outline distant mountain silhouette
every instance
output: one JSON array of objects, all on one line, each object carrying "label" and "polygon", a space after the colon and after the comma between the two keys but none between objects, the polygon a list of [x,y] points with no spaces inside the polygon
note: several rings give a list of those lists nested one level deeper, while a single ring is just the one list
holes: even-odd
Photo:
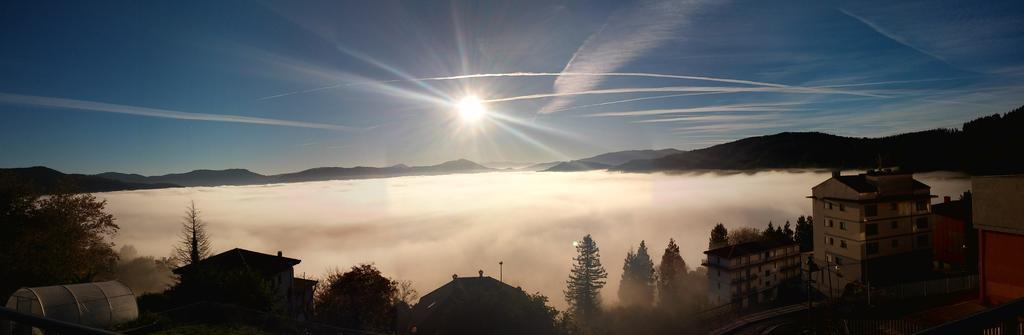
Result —
[{"label": "distant mountain silhouette", "polygon": [[882,166],[896,166],[913,171],[934,171],[939,170],[962,171],[974,174],[1024,173],[1024,158],[1019,152],[1024,141],[1024,106],[1003,115],[993,115],[965,123],[963,129],[937,129],[877,138],[852,138],[814,132],[797,133],[791,132],[749,138],[655,159],[635,160],[609,169],[615,171],[642,172],[696,170],[712,169],[733,170],[801,168],[860,169]]},{"label": "distant mountain silhouette", "polygon": [[563,162],[553,165],[546,169],[542,169],[542,171],[557,172],[581,171],[607,169],[619,165],[635,160],[639,160],[654,159],[685,152],[677,149],[663,149],[659,150],[633,150],[613,152],[602,154],[595,156],[567,162]]},{"label": "distant mountain silhouette", "polygon": [[607,169],[613,167],[612,165],[598,163],[580,160],[573,160],[575,161],[563,162],[542,171],[549,172],[566,172],[581,171],[598,170]]},{"label": "distant mountain silhouette", "polygon": [[31,185],[35,191],[43,193],[50,193],[62,186],[69,186],[79,192],[103,192],[125,190],[150,189],[174,187],[179,187],[178,185],[163,183],[149,183],[129,182],[96,176],[77,174],[67,174],[46,167],[36,166],[37,167],[0,169],[0,175],[11,175],[17,180]]},{"label": "distant mountain silhouette", "polygon": [[460,159],[442,163],[437,165],[411,167],[401,164],[388,167],[326,167],[314,168],[298,172],[273,175],[263,175],[243,169],[211,170],[196,170],[191,172],[148,177],[135,174],[129,174],[110,172],[97,175],[99,177],[107,178],[124,182],[139,183],[167,183],[185,186],[252,185],[254,184],[281,183],[318,181],[344,179],[357,179],[420,175],[481,172],[494,171],[492,169],[465,159]]},{"label": "distant mountain silhouette", "polygon": [[527,171],[543,171],[548,169],[564,162],[556,161],[554,162],[549,162],[533,164],[526,167],[520,169],[520,170]]},{"label": "distant mountain silhouette", "polygon": [[136,174],[128,174],[112,172],[102,173],[95,176],[128,182],[141,183],[169,183],[184,186],[210,186],[233,185],[242,185],[266,183],[270,180],[269,177],[243,169],[228,169],[224,170],[195,170],[190,172],[147,177]]}]

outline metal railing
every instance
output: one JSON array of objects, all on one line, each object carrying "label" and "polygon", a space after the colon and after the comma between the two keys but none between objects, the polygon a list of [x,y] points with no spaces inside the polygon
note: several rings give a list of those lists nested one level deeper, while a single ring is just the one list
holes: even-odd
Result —
[{"label": "metal railing", "polygon": [[1024,315],[1024,298],[1022,298],[977,313],[961,319],[952,321],[921,331],[915,334],[933,335],[931,334],[990,334],[1017,335],[1022,334],[1022,329],[1024,325],[1021,320]]},{"label": "metal railing", "polygon": [[46,334],[74,334],[97,335],[119,335],[117,333],[106,330],[95,328],[30,314],[25,313],[4,307],[0,307],[0,335],[17,334],[32,334],[32,328],[41,330]]}]

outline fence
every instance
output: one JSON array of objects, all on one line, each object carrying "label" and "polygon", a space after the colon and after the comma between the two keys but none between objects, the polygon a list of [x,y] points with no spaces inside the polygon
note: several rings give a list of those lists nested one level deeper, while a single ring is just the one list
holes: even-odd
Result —
[{"label": "fence", "polygon": [[908,283],[903,283],[891,286],[883,287],[871,287],[869,300],[873,303],[877,303],[915,298],[948,294],[962,291],[978,289],[978,275],[968,275],[959,277],[950,277],[931,280]]},{"label": "fence", "polygon": [[1024,298],[1022,298],[972,315],[965,318],[945,323],[916,333],[924,335],[951,334],[1020,335],[1024,332],[1024,323],[1022,323],[1022,317],[1024,317]]},{"label": "fence", "polygon": [[95,328],[88,327],[71,323],[21,312],[4,307],[0,307],[0,335],[17,334],[33,334],[33,328],[43,331],[46,334],[74,334],[97,335],[117,335],[117,333]]}]

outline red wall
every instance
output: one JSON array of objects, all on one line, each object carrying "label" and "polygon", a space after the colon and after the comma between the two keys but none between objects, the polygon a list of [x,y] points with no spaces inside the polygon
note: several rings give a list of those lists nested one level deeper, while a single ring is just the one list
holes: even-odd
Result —
[{"label": "red wall", "polygon": [[980,295],[983,302],[994,305],[1003,303],[1018,298],[1024,297],[1024,235],[1020,235],[981,230],[979,230],[979,250],[981,281]]},{"label": "red wall", "polygon": [[955,267],[963,267],[965,263],[965,259],[966,249],[964,248],[965,226],[965,222],[950,217],[939,215],[935,215],[935,220],[933,232],[933,254],[934,260],[950,264]]}]

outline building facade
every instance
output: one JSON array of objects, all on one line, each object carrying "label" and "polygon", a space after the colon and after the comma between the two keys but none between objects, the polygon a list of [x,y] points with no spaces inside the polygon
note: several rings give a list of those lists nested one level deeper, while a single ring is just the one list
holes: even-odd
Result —
[{"label": "building facade", "polygon": [[971,211],[971,192],[965,192],[959,200],[951,200],[950,196],[943,197],[945,201],[932,205],[933,225],[933,259],[936,270],[948,273],[977,273],[977,250],[978,240],[977,233],[972,224]]},{"label": "building facade", "polygon": [[712,305],[722,305],[730,303],[737,303],[744,307],[754,303],[772,300],[777,296],[779,284],[800,277],[800,257],[799,244],[791,241],[771,240],[764,240],[738,244],[705,251],[706,258],[702,265],[706,266],[709,286],[708,299]]},{"label": "building facade", "polygon": [[995,305],[1019,298],[1024,297],[1024,238],[1024,175],[1008,176],[972,177],[972,210],[974,225],[978,230],[979,242],[979,253],[980,297],[983,303]]},{"label": "building facade", "polygon": [[914,179],[912,174],[891,170],[873,170],[859,175],[842,175],[835,171],[832,177],[812,188],[812,211],[814,219],[814,261],[823,270],[814,278],[820,291],[832,296],[840,296],[849,285],[886,285],[910,280],[931,272],[932,227],[930,209],[930,187]]}]

